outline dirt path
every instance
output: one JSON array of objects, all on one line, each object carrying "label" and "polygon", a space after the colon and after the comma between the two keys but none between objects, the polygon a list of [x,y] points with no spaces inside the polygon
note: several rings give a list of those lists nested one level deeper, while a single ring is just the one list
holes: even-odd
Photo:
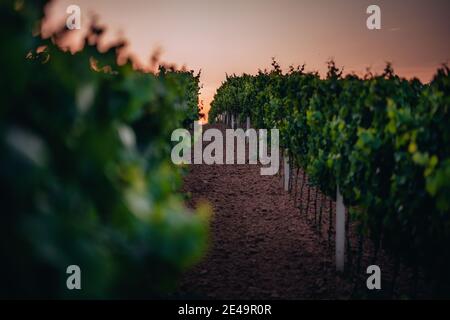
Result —
[{"label": "dirt path", "polygon": [[[206,199],[214,206],[214,217],[212,223],[212,245],[206,259],[184,276],[179,292],[184,296],[193,297],[227,299],[321,299],[348,298],[351,293],[351,286],[347,281],[336,275],[332,253],[327,246],[327,241],[316,232],[312,226],[294,205],[294,198],[284,191],[279,176],[260,176],[259,165],[193,165],[189,174],[185,180],[184,191],[193,194],[189,205],[194,206],[199,200]],[[217,128],[224,129],[219,124]]]}]

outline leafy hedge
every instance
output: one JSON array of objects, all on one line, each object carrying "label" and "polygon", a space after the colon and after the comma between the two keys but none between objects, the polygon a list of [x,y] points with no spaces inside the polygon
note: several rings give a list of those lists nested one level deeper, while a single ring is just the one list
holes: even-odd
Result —
[{"label": "leafy hedge", "polygon": [[[203,206],[196,213],[186,209],[178,191],[181,181],[181,171],[170,162],[170,135],[172,130],[198,118],[199,76],[190,71],[167,70],[162,67],[156,75],[134,71],[129,61],[123,66],[116,65],[116,52],[123,44],[116,45],[103,54],[87,42],[84,51],[74,54],[62,51],[51,41],[32,36],[32,30],[38,30],[45,1],[0,1],[1,37],[0,61],[2,72],[0,87],[0,197],[1,208],[0,239],[0,297],[83,298],[100,298],[157,297],[171,288],[180,273],[200,258],[207,243],[207,221],[209,209]],[[81,266],[82,291],[66,289],[66,267],[73,264]],[[89,37],[100,38],[102,30],[93,27]],[[66,36],[64,31],[57,36]]]},{"label": "leafy hedge", "polygon": [[303,66],[283,74],[275,60],[271,71],[261,71],[256,75],[229,76],[219,89],[213,101],[209,116],[212,122],[223,112],[233,113],[242,118],[250,116],[254,127],[280,129],[281,146],[289,150],[297,166],[303,167],[313,182],[326,194],[334,198],[338,184],[353,217],[361,223],[362,231],[396,255],[417,266],[421,266],[434,281],[437,296],[449,292],[450,248],[450,83],[449,67],[445,66],[438,70],[430,84],[422,84],[418,79],[408,80],[396,76],[389,63],[381,76],[369,75],[362,79],[354,75],[344,76],[331,60],[326,79],[321,79],[317,73],[305,73]]}]

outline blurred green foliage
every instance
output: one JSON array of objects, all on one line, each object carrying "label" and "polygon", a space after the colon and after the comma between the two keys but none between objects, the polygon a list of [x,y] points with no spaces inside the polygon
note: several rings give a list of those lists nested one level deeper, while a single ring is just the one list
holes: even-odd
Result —
[{"label": "blurred green foliage", "polygon": [[327,79],[321,79],[317,73],[305,73],[304,67],[292,68],[284,75],[275,60],[271,71],[261,71],[256,75],[228,76],[214,97],[209,115],[210,121],[215,121],[219,115],[225,112],[236,114],[242,118],[249,116],[255,128],[279,128],[281,146],[288,149],[297,166],[305,168],[310,180],[326,194],[334,199],[338,185],[352,213],[352,218],[360,222],[361,232],[372,237],[377,244],[382,240],[383,246],[412,265],[422,267],[433,284],[436,297],[447,297],[450,292],[450,192],[450,80],[449,69],[446,65],[439,69],[430,84],[422,84],[418,79],[406,80],[395,75],[389,63],[382,74],[377,76],[369,75],[362,79],[354,75],[344,77],[333,61],[329,61]]},{"label": "blurred green foliage", "polygon": [[[162,66],[156,75],[133,70],[130,62],[120,66],[116,64],[116,52],[124,44],[118,44],[102,54],[86,40],[85,49],[75,54],[61,51],[51,40],[43,40],[31,34],[38,29],[45,1],[16,1],[0,0],[1,37],[0,61],[2,73],[0,87],[0,190],[1,212],[0,235],[0,298],[158,298],[173,287],[180,273],[201,258],[207,244],[209,207],[203,206],[193,212],[185,207],[179,189],[181,181],[181,169],[174,166],[170,160],[170,135],[174,129],[198,119],[199,76],[190,71],[167,70]],[[73,264],[81,266],[82,290],[69,291],[66,287],[66,267]],[[103,30],[93,27],[88,37],[100,38]],[[64,30],[56,36],[64,37]]]}]

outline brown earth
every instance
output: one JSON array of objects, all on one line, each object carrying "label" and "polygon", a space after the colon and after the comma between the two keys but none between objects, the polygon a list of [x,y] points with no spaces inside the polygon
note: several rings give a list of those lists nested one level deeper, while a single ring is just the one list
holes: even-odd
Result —
[{"label": "brown earth", "polygon": [[[184,191],[193,194],[190,202],[192,206],[204,199],[208,200],[215,209],[211,227],[212,239],[211,247],[205,259],[184,277],[180,290],[184,295],[208,298],[233,299],[303,299],[350,297],[351,285],[336,274],[333,260],[326,240],[315,232],[314,227],[303,218],[294,204],[294,198],[284,191],[279,176],[260,176],[260,165],[204,165],[193,165],[185,180]],[[224,128],[219,125],[215,127]]]},{"label": "brown earth", "polygon": [[[191,165],[189,174],[185,178],[183,191],[191,195],[188,205],[195,207],[198,202],[206,200],[215,208],[211,226],[211,246],[204,260],[184,275],[176,296],[185,298],[240,299],[347,299],[355,297],[355,288],[363,289],[362,297],[356,293],[356,298],[367,297],[365,266],[371,265],[373,247],[369,242],[364,245],[360,271],[353,266],[351,274],[340,274],[336,272],[334,260],[333,231],[333,217],[330,229],[329,211],[332,201],[318,193],[319,202],[315,201],[316,191],[313,187],[305,187],[300,195],[302,173],[293,176],[294,186],[290,194],[283,190],[281,176],[260,176],[260,165]],[[377,262],[384,271],[383,288],[387,289],[389,282],[385,280],[392,277],[392,262],[381,255]],[[357,241],[356,233],[351,234],[354,226],[349,224],[349,240],[352,255],[355,256]],[[317,223],[319,219],[317,203],[322,203],[323,209],[320,228]],[[212,126],[224,131],[224,126],[219,124]],[[403,282],[410,280],[409,271],[407,277]],[[208,125],[203,129],[212,127]]]}]

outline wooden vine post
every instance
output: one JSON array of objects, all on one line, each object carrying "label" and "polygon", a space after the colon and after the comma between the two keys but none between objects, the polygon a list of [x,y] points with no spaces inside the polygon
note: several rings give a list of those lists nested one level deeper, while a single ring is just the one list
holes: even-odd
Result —
[{"label": "wooden vine post", "polygon": [[284,162],[283,166],[284,170],[284,189],[285,191],[289,191],[290,170],[289,158],[289,154],[287,148],[284,153]]},{"label": "wooden vine post", "polygon": [[247,116],[246,119],[246,141],[249,142],[249,137],[250,139],[249,132],[248,130],[250,129],[250,117]]},{"label": "wooden vine post", "polygon": [[345,208],[342,195],[341,194],[338,185],[337,189],[336,204],[336,223],[335,227],[336,233],[335,245],[336,255],[336,268],[338,272],[344,272],[345,254]]}]

